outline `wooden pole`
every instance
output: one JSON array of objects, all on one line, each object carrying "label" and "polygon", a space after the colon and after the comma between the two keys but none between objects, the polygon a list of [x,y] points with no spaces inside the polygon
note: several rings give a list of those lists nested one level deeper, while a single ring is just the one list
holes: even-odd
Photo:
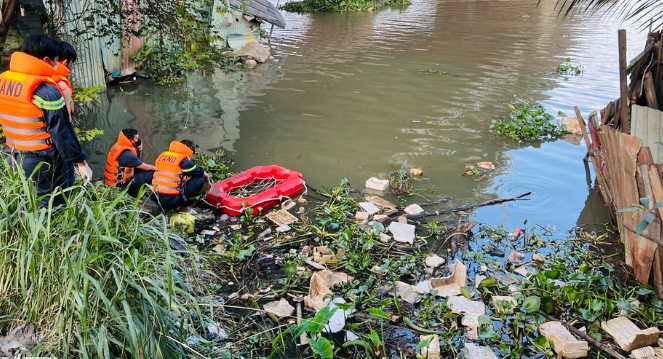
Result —
[{"label": "wooden pole", "polygon": [[[587,133],[586,124],[584,120],[578,107],[579,106],[575,106],[574,108],[576,115],[577,121],[581,129],[583,137],[587,147],[587,154],[588,156],[592,156],[593,155],[592,146],[590,142],[589,137]],[[586,156],[585,157],[585,161],[586,161],[588,157]]]},{"label": "wooden pole", "polygon": [[625,133],[630,134],[630,127],[629,108],[630,106],[628,98],[627,77],[626,44],[626,29],[619,29],[618,32],[619,60],[620,86],[620,114],[622,126],[622,132]]},{"label": "wooden pole", "polygon": [[[268,43],[271,43],[271,39],[273,30],[274,28],[274,24],[271,24],[271,26],[268,38]],[[280,5],[280,0],[277,0],[276,8],[278,9],[279,3]]]},{"label": "wooden pole", "polygon": [[[658,88],[659,82],[659,80],[661,76],[659,70],[660,70],[660,66],[661,58],[663,47],[663,28],[659,33],[658,49],[656,67],[656,69],[655,88]],[[663,108],[663,104],[660,104],[661,108]]]}]

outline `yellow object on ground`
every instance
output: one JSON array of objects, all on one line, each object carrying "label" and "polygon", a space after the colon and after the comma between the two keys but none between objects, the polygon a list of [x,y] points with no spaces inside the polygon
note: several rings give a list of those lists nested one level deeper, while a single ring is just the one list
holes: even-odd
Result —
[{"label": "yellow object on ground", "polygon": [[174,227],[178,225],[183,225],[187,227],[187,233],[194,233],[194,225],[197,218],[191,214],[184,214],[176,213],[171,216],[170,221],[170,227]]}]

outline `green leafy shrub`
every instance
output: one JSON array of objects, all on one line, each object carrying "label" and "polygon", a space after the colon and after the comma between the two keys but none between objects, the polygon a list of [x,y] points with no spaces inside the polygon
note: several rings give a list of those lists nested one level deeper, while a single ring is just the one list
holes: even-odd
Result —
[{"label": "green leafy shrub", "polygon": [[184,261],[171,247],[171,241],[182,241],[170,231],[163,216],[153,216],[139,209],[137,200],[129,202],[115,189],[99,185],[70,187],[67,204],[61,208],[39,208],[40,199],[33,182],[22,173],[9,171],[7,160],[2,158],[0,164],[4,177],[0,185],[0,210],[3,216],[0,225],[0,260],[0,328],[7,329],[28,322],[36,323],[44,338],[30,353],[36,356],[99,358],[183,358],[192,353],[182,344],[193,332],[193,315],[200,316],[200,311],[194,298],[174,282],[182,280]]},{"label": "green leafy shrub", "polygon": [[104,134],[104,130],[98,129],[96,128],[88,130],[82,130],[76,126],[75,131],[78,136],[80,142],[87,142],[91,141],[98,136]]},{"label": "green leafy shrub", "polygon": [[305,0],[296,2],[292,1],[288,2],[281,6],[281,9],[291,12],[303,13],[320,12],[336,12],[353,11],[370,10],[379,7],[389,5],[405,5],[410,3],[410,0]]},{"label": "green leafy shrub", "polygon": [[563,127],[551,122],[555,119],[551,114],[547,113],[542,105],[524,100],[517,100],[508,104],[511,113],[503,118],[491,120],[490,131],[498,135],[502,135],[515,140],[522,141],[543,140],[563,135]]},{"label": "green leafy shrub", "polygon": [[79,103],[96,101],[98,98],[98,94],[105,89],[105,86],[101,85],[99,86],[80,88],[76,88],[74,91],[74,101]]}]

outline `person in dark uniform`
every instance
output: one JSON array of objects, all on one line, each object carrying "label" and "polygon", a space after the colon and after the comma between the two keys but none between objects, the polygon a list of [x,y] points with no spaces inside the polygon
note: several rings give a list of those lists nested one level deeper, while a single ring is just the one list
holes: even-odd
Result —
[{"label": "person in dark uniform", "polygon": [[118,140],[110,149],[107,159],[104,176],[104,182],[110,186],[115,186],[121,189],[128,188],[127,193],[134,197],[138,196],[138,192],[143,185],[152,183],[155,167],[142,162],[142,142],[139,137],[138,131],[134,129],[123,129],[118,136]]},{"label": "person in dark uniform", "polygon": [[203,168],[197,166],[189,159],[195,153],[195,145],[192,141],[184,140],[171,142],[169,150],[161,154],[158,158],[155,164],[156,169],[152,182],[155,194],[152,198],[160,204],[163,209],[168,210],[172,210],[179,209],[179,213],[191,213],[189,206],[199,199],[203,192],[205,184],[209,181],[209,177]]},{"label": "person in dark uniform", "polygon": [[[45,35],[30,35],[24,42],[21,50],[12,54],[9,71],[0,74],[0,121],[7,142],[4,150],[12,159],[12,166],[14,170],[20,169],[37,183],[37,196],[44,196],[38,205],[43,208],[49,204],[50,195],[59,187],[67,188],[68,177],[67,168],[72,164],[76,164],[80,174],[87,184],[92,178],[92,172],[86,161],[87,155],[82,149],[70,120],[64,97],[53,76],[58,65],[59,41]],[[54,206],[59,206],[65,203],[65,199],[59,194],[53,200]]]}]

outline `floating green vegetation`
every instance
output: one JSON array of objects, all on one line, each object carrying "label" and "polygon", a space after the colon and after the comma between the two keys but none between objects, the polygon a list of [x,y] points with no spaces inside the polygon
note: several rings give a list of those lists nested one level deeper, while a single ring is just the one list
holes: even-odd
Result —
[{"label": "floating green vegetation", "polygon": [[234,173],[230,171],[230,167],[235,163],[227,158],[224,150],[220,149],[213,153],[201,150],[199,147],[192,157],[192,160],[195,164],[204,168],[210,177],[210,182],[215,183],[226,178],[234,175]]},{"label": "floating green vegetation", "polygon": [[435,189],[415,189],[413,183],[414,179],[418,181],[420,179],[415,179],[410,170],[406,168],[407,162],[406,160],[400,167],[388,174],[388,176],[390,183],[391,192],[399,197],[400,200],[403,200],[407,197],[415,195],[425,198],[422,193],[434,193]]},{"label": "floating green vegetation", "polygon": [[567,58],[566,58],[564,63],[558,64],[556,68],[556,73],[560,75],[581,75],[583,72],[583,67],[578,65],[575,65],[571,63],[571,58],[569,57]]},{"label": "floating green vegetation", "polygon": [[563,135],[563,127],[554,123],[554,118],[551,114],[547,113],[543,106],[535,102],[520,99],[508,104],[511,113],[502,118],[492,120],[490,126],[490,131],[496,134],[520,141],[546,140]]},{"label": "floating green vegetation", "polygon": [[376,8],[389,5],[406,5],[410,3],[410,0],[305,0],[301,1],[290,1],[281,6],[281,9],[291,12],[303,13],[322,12],[335,12],[358,11],[366,10],[371,11]]},{"label": "floating green vegetation", "polygon": [[[475,233],[466,237],[467,243],[450,246],[459,250],[451,255],[462,261],[467,270],[467,283],[461,287],[458,295],[486,307],[485,313],[476,317],[476,331],[473,335],[464,324],[472,319],[453,310],[452,297],[440,295],[435,288],[424,294],[413,287],[422,281],[448,276],[453,269],[443,266],[432,268],[426,264],[441,241],[458,232],[457,227],[446,227],[432,220],[419,228],[422,233],[410,247],[385,239],[388,229],[381,222],[359,223],[354,219],[362,197],[344,180],[339,187],[317,193],[324,198],[316,204],[308,203],[300,222],[293,223],[291,233],[272,233],[268,241],[254,237],[267,226],[258,222],[245,223],[240,236],[222,240],[223,268],[261,268],[256,275],[258,292],[244,296],[247,304],[227,307],[242,308],[244,314],[225,319],[226,325],[235,329],[238,339],[220,351],[211,351],[215,355],[281,358],[425,358],[421,351],[432,344],[424,335],[438,334],[441,357],[457,357],[463,353],[463,342],[488,346],[500,357],[522,358],[554,355],[551,344],[538,331],[538,325],[554,319],[586,327],[588,335],[600,341],[609,340],[600,327],[600,322],[625,314],[641,328],[663,326],[663,302],[655,297],[652,288],[630,281],[618,260],[601,255],[596,243],[575,238],[555,239],[545,227],[531,227],[516,238],[502,227],[481,226]],[[318,273],[309,265],[321,247],[330,258],[324,276],[330,281],[319,298],[327,303],[333,299],[334,305],[323,304],[318,310],[309,309],[305,297],[316,291],[314,276]],[[282,317],[263,310],[265,302],[280,299],[303,308],[301,324],[294,323],[293,316]],[[515,263],[501,258],[515,248],[524,255]],[[494,248],[490,254],[482,250],[487,242]],[[194,348],[202,353],[209,353],[203,344]],[[599,357],[599,351],[594,348],[589,357]],[[338,334],[329,332],[340,323]],[[333,319],[342,311],[343,320]],[[299,344],[302,336],[307,338],[306,344]],[[233,274],[216,272],[223,277]]]}]

